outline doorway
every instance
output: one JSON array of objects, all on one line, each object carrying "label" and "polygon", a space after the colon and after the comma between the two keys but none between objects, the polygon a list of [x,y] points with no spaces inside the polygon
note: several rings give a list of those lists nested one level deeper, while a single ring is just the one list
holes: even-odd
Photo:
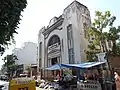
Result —
[{"label": "doorway", "polygon": [[51,59],[51,64],[53,65],[58,63],[57,58],[57,57]]},{"label": "doorway", "polygon": [[[57,58],[57,57],[51,59],[51,64],[53,65],[58,63]],[[56,76],[56,71],[52,71],[52,74],[55,78]]]}]

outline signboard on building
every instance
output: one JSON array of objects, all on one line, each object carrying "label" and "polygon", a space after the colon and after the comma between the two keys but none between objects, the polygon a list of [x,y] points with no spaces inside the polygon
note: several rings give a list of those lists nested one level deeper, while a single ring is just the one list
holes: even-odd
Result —
[{"label": "signboard on building", "polygon": [[48,53],[52,51],[58,49],[56,50],[60,50],[60,45],[57,43],[54,44],[48,47]]},{"label": "signboard on building", "polygon": [[106,63],[105,66],[107,68],[109,68],[109,64],[107,60],[106,53],[99,53],[98,55],[97,53],[98,61],[101,62],[105,62]]},{"label": "signboard on building", "polygon": [[101,62],[107,62],[107,58],[104,57],[106,57],[106,53],[100,53],[96,54],[98,58],[98,61]]}]

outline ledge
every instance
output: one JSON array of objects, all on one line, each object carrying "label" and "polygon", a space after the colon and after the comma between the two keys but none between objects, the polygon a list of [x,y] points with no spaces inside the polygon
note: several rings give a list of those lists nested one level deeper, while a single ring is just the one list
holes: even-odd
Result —
[{"label": "ledge", "polygon": [[[51,26],[46,28],[42,33],[44,34],[42,35],[47,35],[48,34],[54,30],[58,27],[63,23],[64,18],[62,18],[62,14],[58,19],[57,22],[56,22],[52,25]],[[60,28],[60,30],[61,30],[61,29]]]}]

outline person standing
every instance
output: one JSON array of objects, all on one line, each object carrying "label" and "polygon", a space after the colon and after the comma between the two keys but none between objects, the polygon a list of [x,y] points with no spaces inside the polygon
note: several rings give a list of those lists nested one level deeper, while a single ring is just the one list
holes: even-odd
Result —
[{"label": "person standing", "polygon": [[59,82],[60,78],[60,74],[58,73],[56,77],[56,78]]},{"label": "person standing", "polygon": [[120,90],[120,77],[118,72],[114,72],[115,77],[114,75],[116,86],[116,90]]}]

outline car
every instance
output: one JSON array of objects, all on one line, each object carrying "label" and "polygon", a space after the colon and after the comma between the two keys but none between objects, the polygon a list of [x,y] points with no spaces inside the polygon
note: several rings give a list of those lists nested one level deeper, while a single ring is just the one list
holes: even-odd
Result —
[{"label": "car", "polygon": [[4,81],[0,80],[0,90],[9,90],[9,82]]},{"label": "car", "polygon": [[2,80],[7,81],[8,79],[9,78],[5,75],[0,75],[0,80]]}]

